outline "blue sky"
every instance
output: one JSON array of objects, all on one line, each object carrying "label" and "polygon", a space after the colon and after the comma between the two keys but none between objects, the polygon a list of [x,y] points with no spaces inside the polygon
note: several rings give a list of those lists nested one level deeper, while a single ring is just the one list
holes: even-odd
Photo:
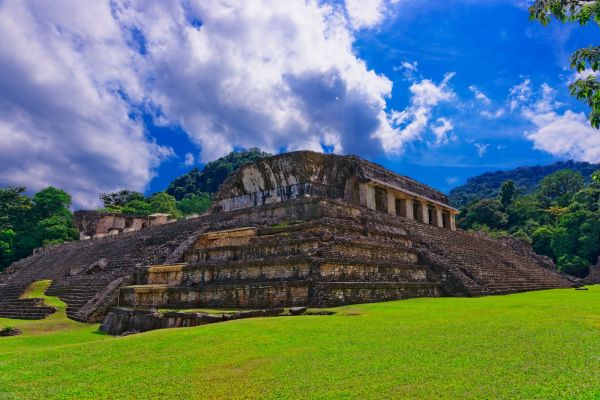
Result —
[{"label": "blue sky", "polygon": [[418,0],[278,0],[217,1],[171,0],[162,2],[57,0],[33,2],[0,2],[0,72],[0,186],[26,185],[31,193],[51,184],[71,192],[77,209],[99,206],[97,193],[127,188],[151,193],[163,190],[171,179],[237,148],[259,147],[270,152],[305,149],[357,154],[445,191],[482,172],[571,159],[600,162],[600,135],[585,121],[586,106],[568,95],[567,85],[577,77],[568,67],[568,57],[575,49],[599,42],[599,28],[556,24],[545,27],[528,19],[527,0],[450,0],[425,2]]}]

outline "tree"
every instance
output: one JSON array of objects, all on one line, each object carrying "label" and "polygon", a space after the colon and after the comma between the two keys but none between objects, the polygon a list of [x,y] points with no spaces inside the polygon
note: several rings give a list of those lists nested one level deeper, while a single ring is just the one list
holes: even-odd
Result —
[{"label": "tree", "polygon": [[543,226],[534,231],[532,238],[532,247],[535,252],[539,254],[548,256],[553,258],[554,254],[552,248],[552,237],[553,233],[551,227]]},{"label": "tree", "polygon": [[181,215],[181,212],[177,208],[176,199],[172,196],[164,192],[160,192],[153,195],[150,199],[150,209],[151,213],[163,213],[172,214],[170,215],[178,219]]},{"label": "tree", "polygon": [[133,191],[126,189],[124,189],[119,191],[110,193],[101,193],[99,197],[103,202],[105,208],[112,209],[125,206],[128,203],[136,200],[140,200],[140,201],[145,199],[143,194],[138,192]]},{"label": "tree", "polygon": [[537,193],[538,197],[547,204],[553,204],[564,207],[569,204],[573,195],[580,190],[584,188],[584,177],[579,173],[568,169],[549,174],[541,180]]},{"label": "tree", "polygon": [[510,205],[507,210],[510,226],[522,226],[528,224],[528,221],[537,221],[539,226],[550,222],[549,215],[544,210],[541,202],[536,196],[530,195],[517,197]]},{"label": "tree", "polygon": [[557,266],[559,271],[575,276],[582,278],[586,277],[589,272],[589,262],[581,257],[574,255],[569,254],[561,257],[558,260]]},{"label": "tree", "polygon": [[517,190],[514,181],[510,180],[503,182],[500,192],[499,197],[499,201],[501,202],[505,209],[511,204],[517,193]]},{"label": "tree", "polygon": [[216,192],[221,184],[229,174],[240,167],[271,155],[256,148],[252,148],[247,150],[230,152],[229,154],[214,161],[207,163],[202,171],[195,168],[189,172],[173,180],[166,189],[166,193],[175,197],[179,202],[189,195],[201,195],[205,193],[212,193]]},{"label": "tree", "polygon": [[71,196],[64,191],[53,187],[48,187],[35,194],[32,200],[34,204],[32,209],[33,217],[36,221],[34,230],[32,235],[34,240],[35,247],[43,245],[58,243],[77,239],[77,231],[73,225],[72,216],[69,208],[71,205]]},{"label": "tree", "polygon": [[71,214],[68,210],[64,210],[40,221],[36,224],[34,237],[35,236],[39,245],[43,245],[56,244],[74,240],[78,237],[78,230],[73,226]]},{"label": "tree", "polygon": [[590,262],[595,262],[600,254],[600,213],[596,213],[586,219],[579,229],[578,246],[577,254]]},{"label": "tree", "polygon": [[[561,22],[576,22],[584,26],[592,20],[600,25],[600,0],[536,0],[529,9],[531,19],[536,19],[544,25],[548,24],[552,17]],[[592,126],[600,129],[600,83],[594,75],[589,75],[586,79],[582,78],[578,79],[568,87],[573,96],[588,103],[591,109],[589,117]],[[600,46],[590,46],[586,48],[579,49],[571,55],[571,67],[580,73],[588,68],[595,72],[600,69]]]},{"label": "tree", "polygon": [[493,229],[499,229],[505,227],[508,221],[507,216],[504,212],[504,208],[498,200],[488,199],[483,199],[468,206],[464,209],[459,216],[459,225],[464,228],[471,229],[476,225],[484,225]]},{"label": "tree", "polygon": [[9,187],[5,189],[0,189],[0,230],[14,228],[21,225],[26,222],[26,216],[32,207],[31,199],[23,194],[25,187]]},{"label": "tree", "polygon": [[146,216],[151,213],[150,204],[144,199],[139,200],[133,200],[127,203],[123,206],[121,210],[123,214],[132,215],[142,216]]},{"label": "tree", "polygon": [[177,208],[181,211],[183,215],[200,214],[204,212],[210,208],[211,204],[211,197],[207,194],[204,193],[200,195],[191,195],[178,202],[177,203]]},{"label": "tree", "polygon": [[34,204],[33,208],[33,212],[38,220],[48,218],[57,213],[60,213],[64,210],[68,210],[71,204],[71,196],[64,191],[53,187],[47,187],[34,195],[32,200]]}]

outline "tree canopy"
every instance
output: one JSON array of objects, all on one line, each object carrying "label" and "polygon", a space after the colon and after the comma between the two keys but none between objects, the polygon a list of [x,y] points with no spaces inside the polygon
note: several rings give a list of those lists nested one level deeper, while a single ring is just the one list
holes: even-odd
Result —
[{"label": "tree canopy", "polygon": [[41,190],[31,198],[23,194],[25,187],[11,187],[4,189],[0,189],[0,271],[14,261],[30,255],[34,248],[50,244],[60,243],[77,239],[77,231],[73,225],[71,213],[69,209],[71,202],[71,196],[62,190],[51,187]]}]

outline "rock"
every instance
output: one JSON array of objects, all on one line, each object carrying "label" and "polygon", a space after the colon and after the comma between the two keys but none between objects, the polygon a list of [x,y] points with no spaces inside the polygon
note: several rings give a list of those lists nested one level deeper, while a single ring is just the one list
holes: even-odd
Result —
[{"label": "rock", "polygon": [[303,314],[307,311],[307,307],[293,307],[289,308],[290,315],[299,315]]},{"label": "rock", "polygon": [[1,329],[0,330],[0,336],[5,337],[12,336],[16,336],[21,334],[23,332],[19,329],[14,327],[5,327]]}]

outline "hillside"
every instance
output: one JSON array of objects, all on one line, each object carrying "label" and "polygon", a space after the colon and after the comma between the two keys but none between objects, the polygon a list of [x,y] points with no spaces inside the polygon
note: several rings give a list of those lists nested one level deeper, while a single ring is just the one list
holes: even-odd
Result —
[{"label": "hillside", "polygon": [[546,176],[557,171],[565,169],[570,169],[579,172],[583,175],[588,183],[592,173],[600,168],[600,164],[593,164],[585,162],[577,162],[570,160],[565,162],[556,162],[552,164],[541,166],[520,167],[512,170],[491,172],[485,173],[468,179],[466,184],[456,187],[449,192],[449,196],[450,204],[455,207],[460,208],[474,201],[486,198],[495,198],[498,194],[501,186],[504,181],[511,180],[515,182],[517,188],[524,194],[531,193],[541,180]]},{"label": "hillside", "polygon": [[225,156],[206,164],[202,171],[196,168],[181,176],[175,179],[171,182],[166,190],[168,194],[175,197],[177,201],[183,200],[186,196],[208,194],[214,193],[229,174],[241,166],[251,163],[259,159],[267,157],[271,155],[256,148],[236,152],[232,152]]}]

